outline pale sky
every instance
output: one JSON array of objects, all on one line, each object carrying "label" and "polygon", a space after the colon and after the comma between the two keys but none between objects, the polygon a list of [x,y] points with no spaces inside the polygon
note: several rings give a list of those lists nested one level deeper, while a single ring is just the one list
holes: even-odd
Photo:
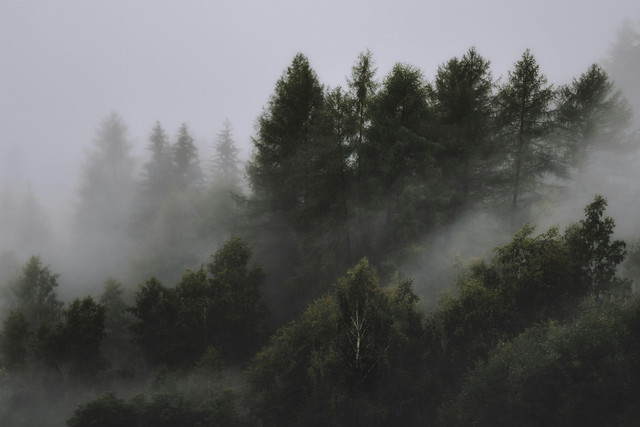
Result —
[{"label": "pale sky", "polygon": [[247,156],[254,123],[273,90],[273,86],[298,51],[308,56],[322,83],[330,86],[343,85],[360,51],[371,49],[381,78],[388,73],[395,62],[409,63],[423,70],[429,81],[442,63],[473,46],[492,63],[494,77],[504,76],[526,48],[530,48],[551,83],[563,84],[580,75],[592,63],[604,58],[623,19],[640,20],[640,2],[636,0],[591,1],[587,0],[394,1],[220,0],[0,0],[0,180],[31,184],[44,205],[56,204],[58,212],[69,213],[71,196],[77,185],[78,168],[101,120],[113,110],[119,113],[127,123],[135,154],[142,157],[152,125],[158,120],[172,137],[182,122],[187,122],[202,151],[203,161],[226,117],[233,123],[235,140]]}]

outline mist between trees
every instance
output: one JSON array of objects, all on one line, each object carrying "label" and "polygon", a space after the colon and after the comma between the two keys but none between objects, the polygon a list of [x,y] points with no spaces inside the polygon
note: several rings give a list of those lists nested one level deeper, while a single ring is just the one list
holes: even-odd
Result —
[{"label": "mist between trees", "polygon": [[[323,87],[304,54],[297,54],[283,73],[256,124],[251,158],[242,165],[228,120],[212,142],[214,157],[204,162],[186,123],[172,134],[158,121],[150,129],[145,163],[136,165],[124,120],[114,111],[100,123],[82,171],[72,229],[63,237],[50,232],[44,208],[31,190],[19,197],[6,185],[1,201],[3,325],[0,337],[0,411],[4,425],[177,425],[532,425],[547,424],[625,425],[636,419],[638,390],[638,298],[632,290],[640,275],[640,248],[637,229],[635,173],[639,139],[633,127],[632,103],[625,96],[626,76],[640,71],[638,33],[628,28],[633,37],[621,37],[605,67],[594,64],[568,84],[550,84],[531,51],[525,50],[506,77],[492,77],[489,61],[474,48],[441,64],[430,83],[418,68],[400,63],[379,79],[371,51],[360,54],[343,87]],[[614,236],[615,221],[604,212],[611,193],[614,215],[623,219],[628,244]],[[528,224],[560,225],[541,232]]]}]

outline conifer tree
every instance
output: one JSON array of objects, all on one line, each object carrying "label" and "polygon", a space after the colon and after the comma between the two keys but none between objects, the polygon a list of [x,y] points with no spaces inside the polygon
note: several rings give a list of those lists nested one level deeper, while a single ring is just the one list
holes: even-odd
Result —
[{"label": "conifer tree", "polygon": [[527,49],[516,63],[513,70],[508,72],[508,81],[501,87],[497,96],[498,108],[498,123],[502,148],[507,160],[503,167],[507,185],[510,191],[512,217],[524,201],[524,197],[534,195],[541,178],[546,172],[562,172],[563,149],[552,138],[554,130],[551,114],[552,103],[555,95],[552,85],[548,84],[546,76],[540,73],[540,68],[531,52]]}]

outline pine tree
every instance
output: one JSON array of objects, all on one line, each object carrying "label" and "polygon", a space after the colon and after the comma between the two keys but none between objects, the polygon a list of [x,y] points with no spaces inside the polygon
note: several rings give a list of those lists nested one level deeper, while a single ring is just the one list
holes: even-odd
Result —
[{"label": "pine tree", "polygon": [[239,166],[240,162],[238,158],[239,150],[236,145],[232,133],[232,127],[229,120],[224,121],[223,128],[218,135],[214,145],[213,172],[214,179],[226,181],[233,186],[237,185],[241,179],[241,174]]},{"label": "pine tree", "polygon": [[491,74],[489,62],[479,55],[475,48],[470,48],[461,59],[453,58],[438,68],[433,91],[434,110],[437,116],[437,130],[440,148],[437,154],[439,164],[443,169],[444,178],[451,179],[454,193],[452,203],[454,211],[458,211],[473,201],[477,201],[484,196],[487,184],[490,180],[490,170],[489,165],[492,152],[493,92],[494,85]]},{"label": "pine tree", "polygon": [[631,123],[632,113],[627,101],[620,90],[616,90],[615,86],[605,71],[599,66],[593,63],[587,71],[569,85],[562,86],[559,90],[559,105],[557,111],[557,120],[561,131],[560,136],[569,144],[568,148],[572,156],[572,166],[577,166],[586,159],[590,150],[600,148],[618,148],[624,145],[627,138],[626,131]]},{"label": "pine tree", "polygon": [[503,167],[506,182],[511,194],[511,202],[512,222],[517,209],[524,203],[524,196],[533,196],[542,176],[548,172],[559,172],[563,170],[561,162],[563,157],[562,147],[557,144],[552,137],[554,131],[551,113],[552,104],[555,94],[552,86],[548,84],[546,76],[540,73],[539,66],[528,48],[523,54],[520,60],[515,63],[514,70],[509,72],[507,83],[501,87],[497,96],[498,108],[498,123],[502,148],[507,160]]},{"label": "pine tree", "polygon": [[202,173],[199,162],[198,154],[198,150],[194,143],[193,139],[189,133],[187,125],[183,123],[179,130],[177,140],[173,147],[173,154],[176,180],[178,188],[182,190],[189,188],[194,188],[200,186],[202,182]]}]

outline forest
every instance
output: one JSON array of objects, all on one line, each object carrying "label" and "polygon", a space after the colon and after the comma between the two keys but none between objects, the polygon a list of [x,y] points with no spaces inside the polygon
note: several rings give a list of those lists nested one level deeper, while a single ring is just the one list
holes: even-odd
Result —
[{"label": "forest", "polygon": [[[145,161],[137,166],[124,118],[113,111],[99,124],[81,174],[69,247],[64,249],[47,226],[46,213],[31,190],[20,198],[6,188],[0,197],[0,230],[6,249],[0,256],[0,425],[137,426],[422,426],[637,425],[640,390],[640,233],[620,236],[608,211],[607,194],[594,194],[567,226],[535,227],[540,217],[564,203],[600,158],[632,158],[640,143],[633,112],[638,103],[637,76],[640,71],[640,32],[627,27],[604,65],[593,64],[568,83],[550,83],[531,50],[525,50],[505,77],[492,76],[491,63],[475,47],[442,63],[429,82],[422,70],[401,62],[380,78],[373,53],[364,50],[356,59],[343,88],[322,85],[305,54],[296,54],[281,76],[255,125],[251,158],[242,163],[229,121],[213,139],[213,157],[204,160],[185,122],[173,136],[157,121],[149,131]],[[452,239],[454,229],[468,250],[448,258],[442,236]],[[483,237],[459,226],[470,218]],[[58,272],[82,265],[67,277]]]}]

